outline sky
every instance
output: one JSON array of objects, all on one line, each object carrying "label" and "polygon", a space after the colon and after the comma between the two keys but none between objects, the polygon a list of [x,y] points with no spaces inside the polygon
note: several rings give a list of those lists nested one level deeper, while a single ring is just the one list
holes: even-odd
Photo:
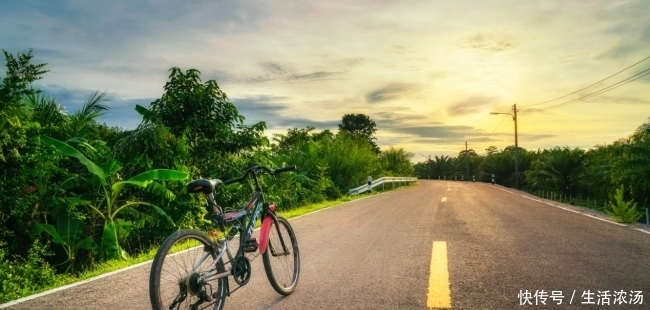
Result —
[{"label": "sky", "polygon": [[[338,1],[303,1],[281,0],[240,1],[202,0],[171,1],[3,0],[0,4],[0,47],[11,53],[33,51],[35,63],[47,63],[48,73],[36,85],[47,94],[59,99],[69,114],[79,109],[94,90],[105,91],[110,111],[99,120],[110,125],[134,130],[142,118],[134,111],[135,104],[146,105],[163,95],[170,68],[199,69],[203,81],[214,79],[249,124],[265,120],[267,136],[309,126],[336,131],[344,114],[364,113],[377,123],[376,142],[381,148],[398,147],[414,154],[414,163],[439,155],[455,156],[467,146],[482,155],[490,145],[501,149],[514,144],[513,116],[495,113],[511,113],[513,103],[518,105],[518,146],[533,150],[563,146],[588,148],[626,137],[650,118],[650,74],[625,85],[617,83],[650,69],[650,44],[650,0],[535,1],[468,0],[446,1]],[[607,88],[611,90],[594,97],[548,109]],[[642,62],[600,83],[595,83],[641,61]]]}]

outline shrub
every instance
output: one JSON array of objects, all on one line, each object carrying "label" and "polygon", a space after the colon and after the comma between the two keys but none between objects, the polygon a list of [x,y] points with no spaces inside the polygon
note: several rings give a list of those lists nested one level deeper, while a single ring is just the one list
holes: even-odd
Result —
[{"label": "shrub", "polygon": [[633,223],[637,221],[641,218],[642,214],[637,208],[637,204],[633,200],[627,201],[624,198],[624,188],[621,184],[620,188],[616,189],[614,197],[611,208],[605,212],[612,217],[616,222],[623,223]]},{"label": "shrub", "polygon": [[45,287],[55,284],[57,279],[54,269],[42,258],[51,255],[46,247],[37,241],[35,241],[29,251],[26,259],[8,260],[6,248],[0,246],[0,262],[2,266],[0,269],[0,303],[2,303],[28,295],[38,291]]}]

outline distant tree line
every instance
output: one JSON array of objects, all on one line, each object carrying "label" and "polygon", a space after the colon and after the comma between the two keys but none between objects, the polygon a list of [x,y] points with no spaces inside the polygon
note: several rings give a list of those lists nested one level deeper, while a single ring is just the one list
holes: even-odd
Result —
[{"label": "distant tree line", "polygon": [[[520,147],[518,153],[519,185],[521,189],[534,193],[549,192],[565,199],[581,200],[602,203],[589,206],[593,208],[605,210],[605,204],[615,200],[616,190],[622,188],[622,194],[625,200],[634,201],[639,212],[650,206],[650,120],[639,126],[633,134],[606,145],[597,145],[587,150],[557,146],[551,149],[527,150]],[[515,187],[514,146],[509,146],[501,150],[491,145],[482,156],[473,150],[461,151],[457,157],[436,156],[430,161],[415,163],[415,173],[421,178],[461,179],[461,175],[467,180],[466,166],[469,166],[469,178],[475,177],[477,181],[491,182],[491,175],[495,174],[495,183],[510,187]]]}]

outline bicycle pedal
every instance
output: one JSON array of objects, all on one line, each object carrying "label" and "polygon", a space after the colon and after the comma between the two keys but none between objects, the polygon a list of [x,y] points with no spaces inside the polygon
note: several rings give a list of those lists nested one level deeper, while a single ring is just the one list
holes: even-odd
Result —
[{"label": "bicycle pedal", "polygon": [[244,247],[244,251],[247,252],[254,252],[258,250],[259,245],[256,239],[257,238],[252,238],[248,240],[246,240]]}]

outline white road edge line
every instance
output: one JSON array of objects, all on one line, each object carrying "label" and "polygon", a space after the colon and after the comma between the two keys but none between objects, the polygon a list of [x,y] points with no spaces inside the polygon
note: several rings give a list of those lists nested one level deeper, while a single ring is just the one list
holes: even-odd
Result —
[{"label": "white road edge line", "polygon": [[559,208],[568,211],[583,215],[588,217],[607,222],[613,224],[625,227],[629,225],[614,222],[587,214],[583,213],[556,205],[536,199],[525,196],[508,190],[503,189],[499,187],[494,187],[496,188],[509,193],[525,198],[545,204],[551,206]]},{"label": "white road edge line", "polygon": [[642,229],[638,228],[634,228],[634,229],[642,232],[648,234],[650,234],[650,231],[649,231]]},{"label": "white road edge line", "polygon": [[[152,263],[153,259],[143,262],[120,269],[116,270],[103,274],[84,280],[59,287],[46,291],[11,301],[0,305],[0,309],[16,305],[20,303],[24,302],[41,297],[67,289],[82,285],[87,283],[107,277],[118,273],[126,271],[148,264]],[[292,220],[316,213],[325,210],[353,202],[389,193],[394,191],[390,191],[349,201],[336,205],[321,209],[289,219]],[[253,231],[260,230],[258,228]]]}]

